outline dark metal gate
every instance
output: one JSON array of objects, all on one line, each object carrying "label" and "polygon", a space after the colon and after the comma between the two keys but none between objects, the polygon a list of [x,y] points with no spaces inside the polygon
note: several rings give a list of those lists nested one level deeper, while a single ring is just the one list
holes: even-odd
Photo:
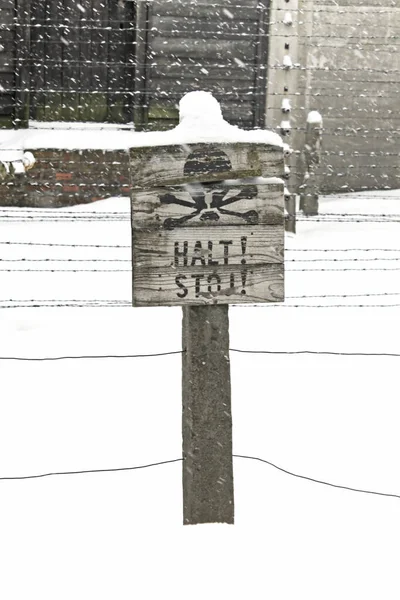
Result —
[{"label": "dark metal gate", "polygon": [[[136,90],[138,105],[143,107],[141,117],[145,125],[154,128],[170,127],[176,121],[178,113],[177,106],[180,98],[189,91],[202,90],[211,92],[221,103],[224,116],[228,121],[245,128],[265,126],[268,47],[268,28],[269,0],[224,0],[217,3],[213,0],[176,0],[169,2],[162,0],[152,0],[142,3],[138,26],[140,30],[147,29],[146,43],[147,49],[138,62],[138,69]],[[147,16],[143,15],[145,3],[147,7]]]},{"label": "dark metal gate", "polygon": [[51,121],[69,121],[128,122],[133,120],[134,62],[135,34],[135,13],[134,2],[123,0],[31,0],[30,41],[30,119]]},{"label": "dark metal gate", "polygon": [[168,128],[177,123],[179,99],[186,93],[195,90],[209,91],[221,102],[224,116],[230,122],[245,128],[261,127],[265,125],[268,49],[269,0],[222,0],[218,3],[212,0],[58,0],[17,0],[15,124],[27,124],[27,118],[48,121],[89,121],[123,123],[134,121],[137,128]]}]

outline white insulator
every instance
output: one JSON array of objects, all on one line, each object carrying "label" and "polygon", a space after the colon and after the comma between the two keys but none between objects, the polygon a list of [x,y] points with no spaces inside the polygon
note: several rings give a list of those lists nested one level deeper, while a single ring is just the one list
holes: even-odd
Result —
[{"label": "white insulator", "polygon": [[290,197],[291,195],[289,191],[285,185],[284,190],[284,196],[286,197]]},{"label": "white insulator", "polygon": [[290,55],[285,55],[283,58],[283,65],[286,69],[290,69],[293,67],[293,63],[291,58]]},{"label": "white insulator", "polygon": [[282,101],[282,107],[281,105],[282,111],[282,112],[287,113],[291,111],[291,106],[290,101],[288,98],[284,98]]},{"label": "white insulator", "polygon": [[288,165],[284,165],[284,172],[286,175],[290,174],[291,171],[289,166]]},{"label": "white insulator", "polygon": [[280,127],[282,135],[286,135],[290,133],[291,131],[291,126],[290,121],[289,121],[286,120],[281,122]]},{"label": "white insulator", "polygon": [[286,12],[283,19],[283,24],[289,26],[293,25],[293,18],[291,13],[290,12]]},{"label": "white insulator", "polygon": [[283,145],[283,153],[285,157],[289,157],[293,152],[293,148],[291,148],[289,144],[285,143]]}]

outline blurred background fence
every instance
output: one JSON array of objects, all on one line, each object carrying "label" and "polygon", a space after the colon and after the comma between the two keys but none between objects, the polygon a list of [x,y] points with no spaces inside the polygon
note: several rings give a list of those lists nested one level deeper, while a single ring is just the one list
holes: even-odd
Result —
[{"label": "blurred background fence", "polygon": [[[290,191],[298,191],[304,178],[305,166],[303,154],[307,116],[310,111],[318,110],[323,118],[323,147],[319,172],[321,192],[398,188],[400,179],[399,143],[400,119],[397,108],[397,88],[400,82],[400,7],[390,0],[28,0],[0,0],[0,125],[4,128],[58,127],[59,122],[113,124],[116,128],[167,129],[177,124],[179,99],[187,92],[200,89],[212,92],[221,103],[225,119],[243,128],[268,127],[283,135],[292,147]],[[78,195],[72,188],[80,183],[76,175],[66,185],[74,201],[89,201],[98,197],[99,193]],[[114,179],[106,195],[122,193]],[[8,139],[0,132],[0,148],[7,148]],[[28,137],[23,141],[25,149],[31,150]],[[53,178],[61,170],[55,164]],[[125,186],[127,173],[122,173]]]}]

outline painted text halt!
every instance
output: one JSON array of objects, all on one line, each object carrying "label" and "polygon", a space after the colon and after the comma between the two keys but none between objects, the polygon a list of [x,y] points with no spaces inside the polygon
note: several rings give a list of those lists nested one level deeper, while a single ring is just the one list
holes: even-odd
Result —
[{"label": "painted text halt!", "polygon": [[[174,164],[174,173],[179,173],[179,183],[150,189],[134,189],[132,195],[133,277],[133,305],[138,306],[158,306],[276,302],[284,300],[284,270],[283,259],[284,237],[284,208],[283,181],[257,178],[234,180],[235,171],[230,170],[231,164],[228,151],[213,147],[205,157],[203,147],[199,150],[193,147],[188,149],[180,167]],[[229,172],[234,178],[227,181],[215,179],[219,169],[225,178]],[[181,184],[182,176],[187,176],[187,183]]]}]

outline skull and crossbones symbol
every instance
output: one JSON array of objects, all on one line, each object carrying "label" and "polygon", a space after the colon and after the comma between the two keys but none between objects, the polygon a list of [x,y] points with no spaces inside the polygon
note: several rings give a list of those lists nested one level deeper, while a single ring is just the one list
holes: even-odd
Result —
[{"label": "skull and crossbones symbol", "polygon": [[[179,196],[169,193],[159,195],[160,204],[173,204],[193,210],[189,213],[176,218],[170,217],[164,220],[163,227],[170,230],[183,225],[190,220],[197,218],[203,222],[219,221],[224,216],[238,217],[249,224],[258,225],[258,213],[254,210],[239,212],[226,207],[240,200],[256,198],[258,192],[256,185],[248,185],[244,187],[234,187],[225,185],[220,181],[210,183],[198,183],[185,185],[183,190],[185,194],[180,193]],[[198,177],[211,173],[226,172],[232,169],[231,163],[227,155],[218,149],[204,155],[204,151],[195,151],[190,154],[185,162],[184,175],[194,175]]]}]

